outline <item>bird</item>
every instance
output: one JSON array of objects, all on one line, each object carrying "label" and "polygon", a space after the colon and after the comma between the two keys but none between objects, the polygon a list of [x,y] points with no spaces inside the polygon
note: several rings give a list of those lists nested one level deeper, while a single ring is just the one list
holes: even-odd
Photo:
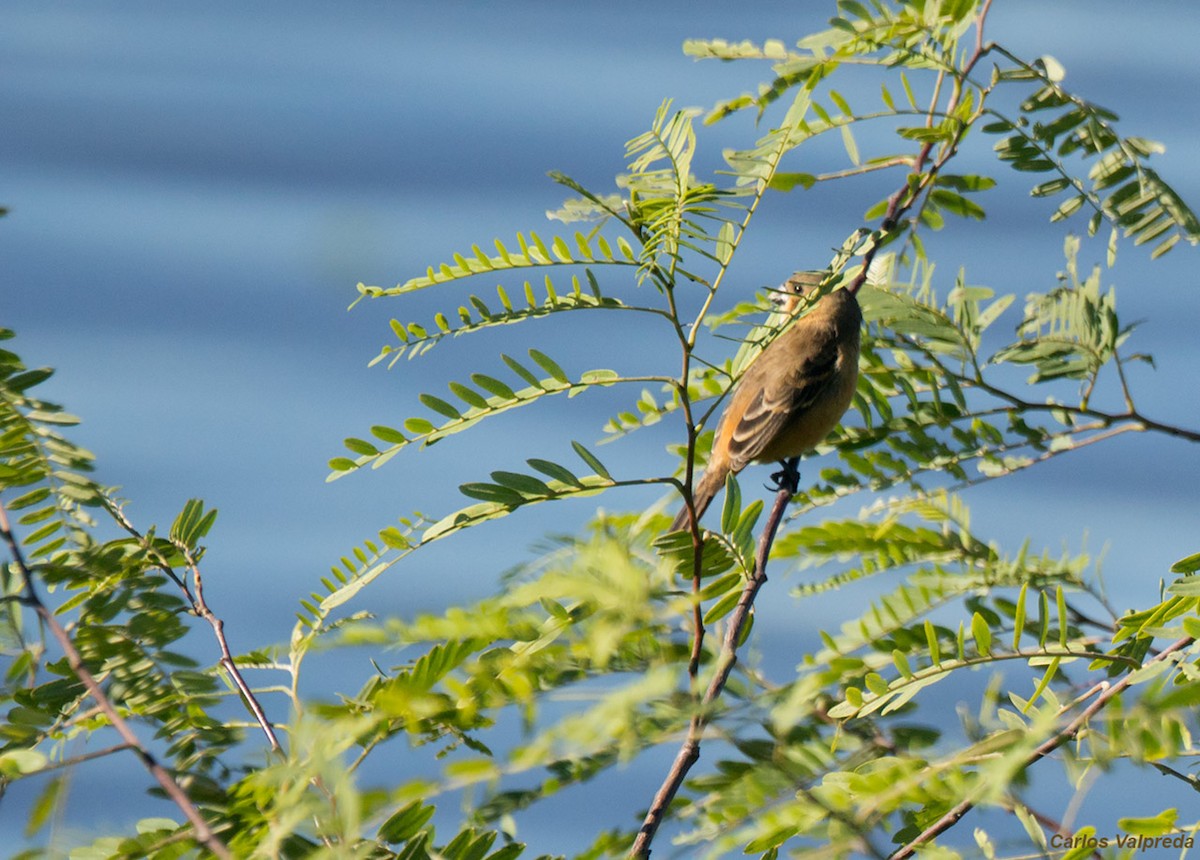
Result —
[{"label": "bird", "polygon": [[[728,475],[738,473],[751,462],[786,461],[814,449],[834,429],[851,403],[857,384],[862,314],[853,290],[843,288],[827,293],[765,348],[740,378],[718,424],[707,467],[693,489],[692,502],[697,524]],[[795,272],[779,289],[783,312],[793,314],[807,303],[800,300],[818,289],[827,273],[814,271]],[[672,523],[671,531],[680,531],[689,525],[690,509],[686,504]]]}]

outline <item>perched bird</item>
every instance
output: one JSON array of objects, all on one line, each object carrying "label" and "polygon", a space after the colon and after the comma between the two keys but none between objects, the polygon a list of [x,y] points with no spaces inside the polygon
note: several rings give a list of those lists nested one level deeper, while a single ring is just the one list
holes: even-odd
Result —
[{"label": "perched bird", "polygon": [[[731,473],[738,473],[750,462],[784,461],[803,454],[820,444],[838,423],[851,402],[856,387],[862,316],[855,294],[844,288],[825,294],[806,314],[795,320],[754,361],[738,381],[718,425],[707,467],[693,489],[693,503],[697,522]],[[793,313],[805,303],[799,299],[820,287],[823,272],[797,272],[781,288],[784,312]],[[686,528],[690,518],[686,504],[672,523],[672,532]]]}]

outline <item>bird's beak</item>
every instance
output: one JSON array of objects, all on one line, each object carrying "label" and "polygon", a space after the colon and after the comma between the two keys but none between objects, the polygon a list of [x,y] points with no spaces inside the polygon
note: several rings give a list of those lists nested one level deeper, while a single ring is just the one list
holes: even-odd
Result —
[{"label": "bird's beak", "polygon": [[775,312],[781,312],[785,310],[794,298],[794,294],[788,291],[785,284],[779,287],[769,290],[769,300]]}]

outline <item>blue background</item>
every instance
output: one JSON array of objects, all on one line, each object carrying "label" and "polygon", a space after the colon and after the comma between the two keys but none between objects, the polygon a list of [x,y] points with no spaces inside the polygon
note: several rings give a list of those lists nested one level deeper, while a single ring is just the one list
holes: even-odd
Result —
[{"label": "blue background", "polygon": [[[138,524],[167,523],[193,495],[222,510],[206,562],[208,599],[225,621],[235,652],[286,640],[298,602],[346,549],[416,506],[436,516],[462,505],[456,486],[537,455],[567,462],[571,437],[592,444],[605,418],[632,400],[629,391],[519,411],[499,420],[485,450],[477,432],[401,456],[381,470],[325,484],[327,458],[342,453],[340,439],[422,412],[415,396],[477,371],[494,372],[512,342],[503,330],[447,344],[391,371],[365,366],[389,338],[388,317],[425,322],[473,292],[490,299],[495,283],[484,281],[346,310],[358,281],[390,287],[459,250],[522,230],[556,231],[543,217],[568,195],[544,177],[557,168],[602,191],[623,168],[623,142],[646,128],[663,97],[702,108],[751,88],[770,73],[765,65],[696,63],[678,50],[685,37],[794,39],[826,25],[829,3],[683,4],[278,3],[6,2],[0,3],[0,203],[12,210],[0,223],[0,323],[18,331],[14,349],[30,364],[59,368],[45,394],[85,419],[74,436],[98,455],[101,481],[121,485]],[[968,494],[981,535],[1014,550],[1027,535],[1036,547],[1106,550],[1105,579],[1118,607],[1150,603],[1171,562],[1198,549],[1194,489],[1200,451],[1180,441],[1132,433]],[[1200,7],[1188,4],[998,2],[988,34],[1025,57],[1051,53],[1067,68],[1067,87],[1120,113],[1123,130],[1167,143],[1155,166],[1188,201],[1199,201],[1196,41]],[[1123,320],[1144,320],[1134,346],[1155,352],[1159,367],[1132,370],[1141,410],[1163,421],[1196,427],[1196,251],[1183,245],[1155,264],[1128,246],[1103,281],[1119,284]],[[1049,287],[1062,264],[1063,226],[1046,224],[1051,206],[1028,198],[1029,178],[994,164],[988,139],[969,140],[964,164],[999,178],[984,225],[954,222],[934,242],[943,289],[963,264],[970,281],[1022,293]],[[545,531],[572,529],[589,511],[587,504],[535,510],[419,554],[360,598],[360,608],[401,615],[485,594]],[[770,197],[729,281],[739,301],[798,267],[817,265],[896,179],[876,177],[827,191]],[[523,332],[570,368],[661,369],[672,346],[655,329],[607,329],[613,318],[582,314]],[[65,833],[171,810],[143,800],[137,767],[108,765],[75,774]],[[537,850],[568,851],[597,828],[594,802],[568,792],[519,823]],[[599,453],[624,475],[665,472],[675,427],[663,426]],[[629,823],[663,770],[656,760],[608,779],[604,823]],[[785,668],[802,652],[794,638],[796,603],[775,600],[757,629]],[[752,126],[738,120],[701,133],[702,169],[718,167],[721,146],[748,143]],[[0,846],[17,840],[33,787],[18,783],[0,803]],[[877,85],[850,71],[838,87],[855,106],[877,100]],[[356,657],[317,676],[361,679],[371,668]],[[1164,804],[1147,792],[1144,810],[1125,797],[1119,814],[1153,814]],[[1103,259],[1103,246],[1084,245],[1082,268]],[[817,151],[831,160],[810,170],[843,166],[838,149]],[[604,504],[635,505],[657,497],[629,495]]]}]

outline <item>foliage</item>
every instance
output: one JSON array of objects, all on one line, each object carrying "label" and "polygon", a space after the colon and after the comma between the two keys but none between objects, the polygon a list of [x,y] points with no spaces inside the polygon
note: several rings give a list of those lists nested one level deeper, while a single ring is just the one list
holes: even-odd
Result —
[{"label": "foliage", "polygon": [[[1144,416],[1126,377],[1133,327],[1120,319],[1101,267],[1080,271],[1092,245],[1065,235],[1065,266],[1052,288],[1027,294],[1017,320],[1015,293],[942,277],[925,251],[928,233],[981,217],[994,177],[952,171],[961,148],[991,145],[1002,167],[1040,176],[1029,193],[1058,200],[1051,222],[1079,219],[1088,238],[1104,234],[1107,267],[1121,244],[1150,245],[1152,258],[1200,237],[1200,222],[1149,164],[1159,145],[1118,133],[1116,115],[1065,90],[1054,59],[1024,60],[983,38],[990,1],[841,2],[829,29],[795,43],[689,41],[691,56],[770,65],[770,78],[756,91],[718,102],[703,123],[753,111],[762,131],[711,177],[696,176],[705,141],[698,113],[662,104],[647,131],[627,143],[628,171],[605,193],[552,173],[573,195],[552,218],[588,227],[565,235],[517,234],[515,250],[496,239],[493,255],[476,246],[393,287],[359,285],[360,300],[389,301],[469,279],[518,278],[497,288],[498,307],[475,295],[426,321],[394,320],[377,362],[422,359],[445,340],[562,314],[611,328],[634,313],[661,325],[661,373],[635,376],[603,367],[578,373],[522,340],[494,366],[418,399],[425,413],[352,437],[330,462],[331,480],[380,466],[515,409],[560,410],[593,389],[624,401],[602,432],[629,447],[647,426],[674,420],[681,466],[673,475],[644,477],[572,440],[577,463],[530,456],[527,471],[497,470],[460,488],[470,503],[441,517],[405,516],[350,550],[302,601],[291,640],[270,653],[230,655],[217,617],[203,600],[202,545],[217,513],[190,501],[164,536],[129,522],[117,497],[88,478],[93,458],[63,435],[75,419],[30,393],[49,375],[0,350],[0,493],[10,560],[2,569],[1,641],[6,659],[0,788],[39,783],[30,832],[48,826],[70,770],[100,756],[135,755],[179,808],[179,819],[154,818],[74,852],[77,857],[274,856],[509,858],[525,854],[514,836],[523,810],[663,747],[704,754],[706,766],[685,782],[681,771],[661,807],[689,856],[908,855],[981,805],[1011,813],[1015,828],[973,831],[980,852],[1046,850],[1051,838],[1095,836],[1094,823],[1064,832],[1028,798],[1054,755],[1076,785],[1123,762],[1195,782],[1170,764],[1194,753],[1200,555],[1179,561],[1164,592],[1124,615],[1107,605],[1090,555],[1006,548],[970,523],[970,488],[1131,431],[1152,431],[1200,442],[1200,434]],[[580,534],[558,537],[486,599],[415,617],[378,618],[363,610],[370,585],[428,545],[534,505],[590,496],[620,506],[619,488],[659,487],[675,506],[690,493],[726,392],[779,329],[764,300],[732,305],[722,287],[766,197],[867,176],[886,193],[836,245],[824,284],[859,285],[867,327],[853,412],[826,444],[838,457],[808,471],[777,541],[757,542],[764,506],[729,483],[719,524],[669,536],[662,512],[599,509]],[[761,647],[747,610],[764,582],[764,545],[776,566],[810,567],[822,576],[793,592],[799,612],[820,620],[820,641],[788,677],[769,677],[746,652]],[[358,686],[322,700],[306,685],[305,660],[314,652],[401,647],[412,657],[395,666],[380,657]],[[437,749],[437,769],[379,786],[363,784],[364,764],[420,747]],[[954,728],[928,703],[941,683],[983,671],[989,679]],[[656,787],[629,801],[624,829],[595,833],[587,858],[626,854]],[[801,173],[800,150],[827,133],[841,137],[847,163]],[[1151,838],[1190,832],[1172,808],[1155,817],[1120,821],[1122,833]],[[195,620],[210,624],[219,656],[210,666],[185,655],[179,640],[204,634]],[[878,74],[879,98],[833,88],[849,67]],[[467,809],[448,839],[434,829],[459,797]],[[871,584],[873,598],[830,605],[829,594]],[[242,672],[283,679],[250,686]],[[732,358],[724,336],[733,331],[742,343]],[[259,700],[287,716],[273,725]]]}]

